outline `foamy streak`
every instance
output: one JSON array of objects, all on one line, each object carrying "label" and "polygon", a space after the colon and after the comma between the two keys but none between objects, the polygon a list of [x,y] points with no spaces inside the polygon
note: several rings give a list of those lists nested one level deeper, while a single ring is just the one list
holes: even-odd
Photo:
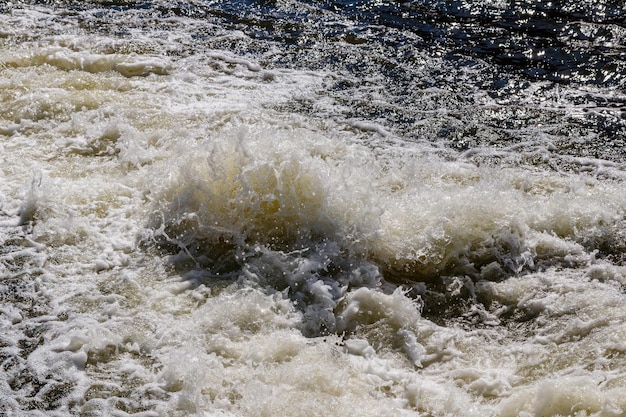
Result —
[{"label": "foamy streak", "polygon": [[[12,46],[2,42],[2,100],[9,105],[0,109],[0,202],[1,344],[0,412],[14,416],[195,415],[444,415],[473,416],[566,415],[579,412],[597,416],[622,415],[626,409],[624,267],[609,263],[624,253],[623,225],[626,202],[621,182],[518,168],[499,170],[435,158],[432,149],[346,129],[342,120],[325,122],[266,109],[296,98],[316,97],[326,74],[286,70],[267,77],[252,60],[222,52],[184,58],[105,54],[102,46],[119,47],[118,40],[103,37],[81,38],[67,48],[68,36]],[[416,292],[430,298],[432,289],[416,281],[442,278],[442,295],[470,305],[457,316],[447,314],[444,328],[422,317]],[[129,75],[115,69],[116,61],[145,69]],[[105,62],[103,72],[79,62]],[[385,278],[410,283],[400,289],[385,282]],[[42,15],[24,13],[23,20],[37,23]],[[49,61],[52,50],[70,67]],[[168,71],[150,71],[156,61]],[[373,123],[351,123],[371,130]],[[17,22],[7,32],[21,32]]]}]

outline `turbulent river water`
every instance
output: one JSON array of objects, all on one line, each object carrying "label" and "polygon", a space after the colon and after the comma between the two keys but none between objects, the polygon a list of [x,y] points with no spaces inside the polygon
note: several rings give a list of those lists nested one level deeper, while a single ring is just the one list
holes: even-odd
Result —
[{"label": "turbulent river water", "polygon": [[226,0],[14,0],[0,3],[0,415],[10,417],[47,416],[626,416],[626,12],[623,0],[422,0],[400,1]]}]

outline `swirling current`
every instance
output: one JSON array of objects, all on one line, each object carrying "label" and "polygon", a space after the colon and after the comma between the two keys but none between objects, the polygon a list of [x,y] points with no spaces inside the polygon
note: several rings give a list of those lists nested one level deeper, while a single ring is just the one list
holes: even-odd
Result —
[{"label": "swirling current", "polygon": [[0,415],[13,416],[525,416],[624,416],[626,407],[626,6],[619,0],[461,0],[358,1],[302,0],[9,0],[0,5]]}]

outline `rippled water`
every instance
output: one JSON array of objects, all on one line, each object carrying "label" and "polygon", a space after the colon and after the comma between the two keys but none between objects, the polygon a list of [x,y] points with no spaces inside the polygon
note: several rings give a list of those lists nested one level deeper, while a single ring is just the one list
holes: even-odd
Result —
[{"label": "rippled water", "polygon": [[0,8],[0,414],[10,416],[266,416],[351,415],[400,416],[623,416],[626,412],[626,227],[626,12],[621,1],[288,1],[212,1],[5,1]]}]

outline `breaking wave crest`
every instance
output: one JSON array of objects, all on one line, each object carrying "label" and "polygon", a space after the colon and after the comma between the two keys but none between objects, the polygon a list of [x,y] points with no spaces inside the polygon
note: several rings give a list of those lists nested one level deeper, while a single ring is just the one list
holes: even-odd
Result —
[{"label": "breaking wave crest", "polygon": [[466,277],[474,281],[499,281],[511,276],[557,266],[569,268],[587,265],[599,257],[619,256],[623,251],[618,230],[623,230],[625,200],[618,190],[621,185],[562,175],[495,170],[456,163],[442,163],[422,154],[393,160],[360,145],[344,143],[307,131],[256,128],[213,138],[194,147],[190,154],[180,156],[180,169],[172,169],[169,182],[154,200],[154,211],[143,242],[171,255],[170,262],[184,277],[221,282],[241,281],[287,294],[309,318],[303,329],[309,336],[344,331],[347,327],[338,323],[345,295],[362,287],[392,290],[398,285],[413,286],[421,281],[438,286],[445,277]]}]

